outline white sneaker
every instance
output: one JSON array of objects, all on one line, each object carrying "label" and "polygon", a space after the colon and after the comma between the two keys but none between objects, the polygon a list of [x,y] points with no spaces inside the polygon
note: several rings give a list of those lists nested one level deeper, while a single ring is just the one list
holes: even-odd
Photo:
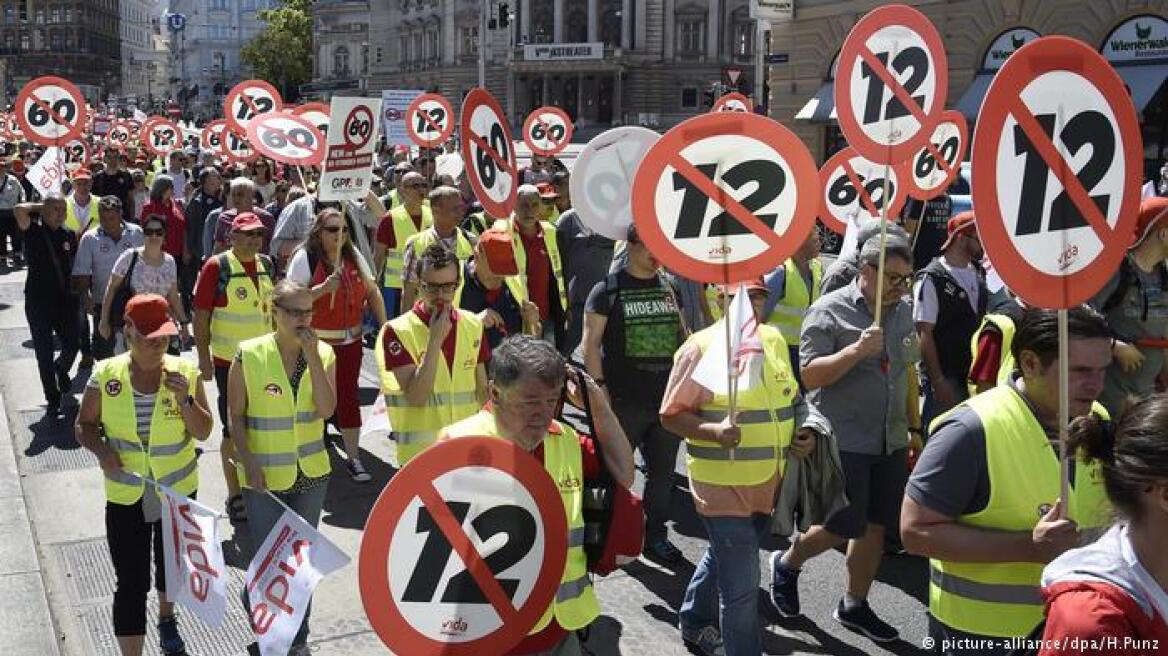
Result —
[{"label": "white sneaker", "polygon": [[365,469],[362,462],[358,457],[347,461],[346,465],[352,479],[356,482],[361,483],[365,483],[371,481],[371,476]]}]

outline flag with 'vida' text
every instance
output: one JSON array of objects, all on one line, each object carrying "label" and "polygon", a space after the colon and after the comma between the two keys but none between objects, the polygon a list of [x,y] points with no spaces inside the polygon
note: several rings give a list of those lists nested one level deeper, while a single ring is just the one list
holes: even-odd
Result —
[{"label": "flag with 'vida' text", "polygon": [[[165,486],[158,485],[163,494],[161,508],[166,588],[169,599],[191,611],[210,626],[220,627],[227,608],[226,586],[228,573],[226,568],[217,526],[219,515],[216,511],[189,498]],[[154,494],[149,488],[145,494]]]}]

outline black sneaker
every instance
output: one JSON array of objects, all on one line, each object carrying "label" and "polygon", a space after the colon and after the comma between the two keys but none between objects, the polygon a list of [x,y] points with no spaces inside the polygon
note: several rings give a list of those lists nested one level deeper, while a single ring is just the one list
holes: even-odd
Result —
[{"label": "black sneaker", "polygon": [[877,617],[866,600],[849,609],[845,608],[845,603],[842,599],[833,613],[833,617],[848,629],[862,634],[874,641],[880,643],[886,643],[896,641],[899,635],[897,630]]},{"label": "black sneaker", "polygon": [[785,552],[776,550],[771,556],[772,580],[770,591],[770,597],[773,604],[780,615],[787,618],[800,616],[800,605],[798,589],[798,580],[801,570],[790,569],[782,564],[780,560]]},{"label": "black sneaker", "polygon": [[643,554],[653,560],[665,563],[675,563],[680,561],[683,557],[682,552],[672,543],[667,538],[663,537],[651,541],[644,547]]},{"label": "black sneaker", "polygon": [[177,619],[174,615],[159,621],[158,626],[160,651],[166,656],[181,656],[186,654],[185,648],[185,644],[178,630]]}]

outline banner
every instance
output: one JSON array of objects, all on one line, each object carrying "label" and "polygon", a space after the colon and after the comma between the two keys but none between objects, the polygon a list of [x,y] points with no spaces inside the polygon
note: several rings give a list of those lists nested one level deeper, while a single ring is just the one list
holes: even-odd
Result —
[{"label": "banner", "polygon": [[382,126],[385,137],[386,143],[390,145],[414,145],[408,135],[405,118],[405,114],[412,101],[424,92],[421,90],[382,90]]},{"label": "banner", "polygon": [[372,187],[374,155],[377,139],[377,118],[381,112],[381,99],[334,96],[331,101],[329,125],[321,179],[318,185],[318,200],[325,201],[362,200]]},{"label": "banner", "polygon": [[49,146],[39,159],[30,168],[27,175],[28,179],[33,185],[42,197],[51,192],[60,192],[60,186],[66,175],[65,159],[64,154],[58,146]]},{"label": "banner", "polygon": [[315,588],[322,578],[348,564],[349,558],[298,515],[286,507],[283,515],[270,532],[249,566],[245,579],[251,607],[250,623],[263,656],[283,656],[287,654],[298,631]]},{"label": "banner", "polygon": [[739,283],[737,291],[722,321],[730,321],[729,340],[728,346],[722,335],[725,329],[718,329],[718,333],[700,360],[692,375],[694,381],[716,394],[729,395],[729,370],[737,380],[738,391],[746,390],[761,381],[763,353],[761,338],[750,300],[743,284]]},{"label": "banner", "polygon": [[166,590],[170,600],[187,608],[210,626],[218,628],[222,623],[227,607],[226,586],[228,576],[218,532],[217,522],[219,515],[216,511],[182,495],[165,486],[158,485],[164,495],[161,511],[163,536]]}]

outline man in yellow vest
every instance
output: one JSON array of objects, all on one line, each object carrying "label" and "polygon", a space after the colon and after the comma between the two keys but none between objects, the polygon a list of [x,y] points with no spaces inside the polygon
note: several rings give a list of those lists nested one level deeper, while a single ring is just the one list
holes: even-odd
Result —
[{"label": "man in yellow vest", "polygon": [[87,168],[78,168],[71,177],[72,192],[66,197],[66,215],[65,226],[75,231],[79,237],[98,224],[98,205],[95,201],[100,201],[99,197],[91,196],[92,174]]},{"label": "man in yellow vest", "polygon": [[[477,239],[463,231],[459,226],[462,219],[462,201],[458,190],[449,186],[440,186],[429,192],[428,200],[432,218],[432,225],[413,235],[406,242],[403,255],[402,276],[402,307],[412,307],[417,297],[416,261],[419,255],[427,250],[432,244],[439,243],[456,255],[460,268],[474,255],[474,247]],[[454,304],[458,305],[460,295],[456,294]]]},{"label": "man in yellow vest", "polygon": [[[587,571],[587,558],[584,550],[583,481],[596,476],[600,466],[606,467],[617,484],[629,487],[633,481],[633,456],[627,440],[601,388],[584,372],[567,366],[566,361],[550,344],[524,334],[507,338],[492,355],[489,388],[490,401],[479,413],[442,429],[439,439],[479,436],[504,438],[540,459],[559,490],[568,521],[568,549],[565,568],[554,600],[528,637],[510,653],[581,654],[575,631],[585,628],[599,616],[600,608]],[[603,463],[597,462],[594,450],[581,449],[581,438],[570,426],[555,419],[555,410],[566,389],[568,401],[582,408],[584,392],[588,394],[598,434],[591,439],[600,439]]]},{"label": "man in yellow vest", "polygon": [[823,267],[818,258],[821,246],[819,230],[812,230],[803,244],[787,261],[763,278],[770,292],[762,313],[767,323],[778,328],[787,344],[792,367],[797,381],[801,382],[798,352],[802,322],[808,308],[820,295],[820,287],[823,275]]},{"label": "man in yellow vest", "polygon": [[147,597],[150,584],[150,562],[155,563],[155,586],[159,591],[158,630],[162,654],[185,654],[172,601],[167,600],[162,550],[151,546],[161,545],[161,510],[157,489],[143,480],[144,476],[194,498],[200,485],[195,441],[205,441],[214,425],[196,367],[189,360],[165,354],[169,340],[179,332],[170,317],[167,301],[159,295],[139,294],[125,305],[127,352],[98,362],[89,380],[77,417],[76,434],[78,442],[97,457],[105,480],[107,538],[116,580],[113,608],[114,633],[123,654],[141,654],[146,632]]},{"label": "man in yellow vest", "polygon": [[[728,395],[710,391],[692,379],[699,362],[716,340],[725,340],[725,327],[720,321],[692,335],[676,353],[673,368],[660,408],[662,426],[685,439],[691,491],[696,509],[709,537],[709,547],[690,580],[678,618],[683,641],[702,655],[728,654],[754,656],[761,654],[761,632],[757,609],[757,590],[761,574],[758,557],[759,541],[767,530],[781,480],[787,450],[802,458],[815,447],[815,434],[831,430],[800,396],[790,363],[786,343],[777,329],[764,323],[758,327],[763,350],[762,379],[738,393],[732,417]],[[743,284],[757,321],[768,291],[760,279]],[[736,289],[721,289],[721,296],[735,294]]]},{"label": "man in yellow vest", "polygon": [[497,221],[494,228],[510,234],[520,274],[508,282],[524,296],[521,300],[530,300],[540,309],[541,337],[556,346],[566,338],[566,321],[568,312],[567,293],[555,228],[549,223],[539,220],[539,209],[542,203],[539,189],[530,183],[518,187],[516,204],[512,219]]},{"label": "man in yellow vest", "polygon": [[[199,274],[194,297],[194,333],[200,368],[204,380],[215,380],[219,392],[218,409],[224,437],[228,437],[227,393],[229,368],[240,342],[268,333],[271,329],[271,300],[273,285],[273,265],[268,257],[259,253],[266,230],[260,218],[250,211],[236,214],[231,225],[232,248],[206,260]],[[236,471],[232,461],[234,454],[231,441],[225,438],[220,451],[222,466],[228,490],[227,510],[233,520],[242,522],[246,515]]]},{"label": "man in yellow vest", "polygon": [[[1058,428],[1058,312],[1034,308],[1024,312],[1011,345],[1018,369],[1008,382],[969,399],[935,421],[932,434],[908,482],[902,510],[901,535],[907,551],[930,557],[929,634],[946,653],[958,654],[964,637],[998,645],[978,653],[1005,654],[1008,650],[1005,638],[1027,636],[1042,619],[1044,606],[1039,590],[1043,566],[1065,551],[1080,545],[1081,527],[1108,527],[1110,511],[1098,465],[1072,461],[1070,497],[1061,498]],[[1111,362],[1111,332],[1102,316],[1083,305],[1068,311],[1069,345],[1069,414],[1073,419],[1090,413],[1107,414],[1096,401],[1103,389],[1106,370]]]},{"label": "man in yellow vest", "polygon": [[421,174],[411,171],[404,174],[400,187],[402,203],[389,211],[381,220],[376,231],[374,251],[374,265],[377,270],[388,316],[396,316],[401,310],[402,277],[404,252],[408,239],[433,224],[433,215],[425,197],[430,187]]},{"label": "man in yellow vest", "polygon": [[413,307],[385,324],[378,339],[376,350],[380,376],[399,466],[403,466],[435,440],[440,429],[475,413],[486,398],[487,388],[486,364],[491,352],[483,333],[483,324],[477,315],[456,310],[452,299],[460,284],[461,268],[452,253],[439,244],[433,244],[421,255],[416,264],[420,298]]}]

